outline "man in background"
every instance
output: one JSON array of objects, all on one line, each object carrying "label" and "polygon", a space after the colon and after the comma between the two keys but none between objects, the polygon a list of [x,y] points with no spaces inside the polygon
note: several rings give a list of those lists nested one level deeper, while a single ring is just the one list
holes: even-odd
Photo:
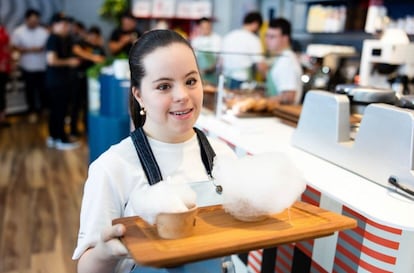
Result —
[{"label": "man in background", "polygon": [[79,123],[79,116],[83,114],[83,128],[85,133],[87,130],[87,117],[88,97],[88,93],[87,70],[96,64],[102,64],[105,60],[105,52],[101,30],[98,26],[91,26],[86,32],[85,39],[76,41],[73,47],[73,54],[80,59],[80,65],[75,70],[75,76],[74,89],[72,95],[72,104],[70,116],[71,116],[70,123],[70,135],[78,138],[81,134],[78,127]]},{"label": "man in background", "polygon": [[271,57],[271,64],[266,77],[266,94],[270,100],[276,103],[287,104],[296,104],[300,102],[302,94],[302,84],[301,77],[303,73],[298,57],[292,49],[291,44],[291,25],[289,21],[283,18],[270,19],[268,29],[265,35],[265,43]]},{"label": "man in background", "polygon": [[47,42],[46,49],[47,51],[46,56],[47,62],[46,83],[50,96],[49,132],[49,136],[46,142],[46,146],[62,150],[77,148],[79,143],[71,140],[65,130],[65,117],[68,110],[69,100],[75,79],[74,68],[80,65],[80,60],[72,55],[72,51],[73,45],[73,41],[70,35],[70,26],[69,19],[59,12],[51,18],[51,26],[52,32]]},{"label": "man in background", "polygon": [[210,19],[203,17],[196,22],[198,34],[195,38],[191,40],[191,44],[195,51],[196,56],[202,78],[203,78],[204,83],[211,84],[217,84],[217,79],[216,66],[218,58],[218,54],[220,50],[221,46],[221,37],[217,34],[213,32],[212,27],[212,23]]},{"label": "man in background", "polygon": [[20,60],[19,64],[24,82],[30,122],[35,122],[40,111],[48,106],[47,95],[45,88],[46,54],[45,46],[49,35],[47,29],[40,25],[40,12],[34,9],[28,9],[25,14],[25,19],[24,23],[15,29],[12,34],[11,41],[13,48],[19,52],[20,56]]},{"label": "man in background", "polygon": [[251,12],[245,15],[242,28],[234,30],[227,34],[223,39],[222,52],[222,63],[223,73],[226,78],[228,88],[233,89],[239,89],[242,83],[244,82],[253,80],[253,78],[255,71],[262,73],[266,70],[263,54],[263,49],[257,33],[263,22],[261,14],[258,12]]},{"label": "man in background", "polygon": [[114,56],[122,56],[126,58],[128,57],[129,51],[135,41],[140,37],[140,33],[138,29],[137,22],[136,18],[130,13],[126,11],[121,17],[120,26],[114,29],[111,34],[108,45],[110,53]]}]

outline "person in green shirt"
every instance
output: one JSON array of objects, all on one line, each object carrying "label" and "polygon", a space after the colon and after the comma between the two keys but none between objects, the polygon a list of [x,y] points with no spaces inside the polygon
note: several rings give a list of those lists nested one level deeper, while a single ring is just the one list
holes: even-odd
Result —
[{"label": "person in green shirt", "polygon": [[300,63],[296,54],[291,47],[291,25],[289,21],[283,18],[275,18],[270,20],[268,29],[265,36],[266,47],[271,56],[270,63],[266,78],[266,94],[269,99],[270,100],[284,104],[297,104],[300,102],[302,94],[302,84],[301,77],[303,73]]}]

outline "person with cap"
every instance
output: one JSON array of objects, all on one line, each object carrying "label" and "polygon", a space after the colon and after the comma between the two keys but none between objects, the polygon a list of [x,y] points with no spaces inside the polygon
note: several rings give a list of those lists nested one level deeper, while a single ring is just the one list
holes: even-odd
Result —
[{"label": "person with cap", "polygon": [[73,42],[70,35],[70,26],[68,18],[61,13],[58,13],[52,16],[51,23],[51,28],[52,32],[48,39],[46,46],[46,58],[47,62],[46,79],[46,85],[48,89],[50,97],[49,130],[50,135],[46,141],[47,146],[62,150],[77,148],[80,144],[69,139],[68,135],[65,131],[65,118],[68,108],[70,94],[74,77],[74,68],[80,64],[80,60],[72,55]]},{"label": "person with cap", "polygon": [[122,14],[120,21],[120,26],[116,28],[112,31],[108,45],[110,53],[114,56],[119,56],[126,55],[123,57],[128,57],[129,51],[133,44],[141,35],[137,25],[137,20],[130,12],[126,12]]}]

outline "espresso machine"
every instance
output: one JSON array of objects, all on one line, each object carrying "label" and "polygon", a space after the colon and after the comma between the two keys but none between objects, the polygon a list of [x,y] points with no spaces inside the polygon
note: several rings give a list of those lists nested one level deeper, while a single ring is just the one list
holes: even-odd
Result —
[{"label": "espresso machine", "polygon": [[352,66],[346,66],[345,62],[357,56],[355,48],[351,46],[334,45],[324,44],[309,44],[306,50],[306,54],[311,60],[311,67],[308,71],[309,80],[307,84],[305,81],[304,88],[307,89],[314,89],[335,91],[333,90],[337,84],[349,82],[349,73],[347,70]]},{"label": "espresso machine", "polygon": [[360,69],[360,85],[378,88],[391,89],[396,92],[397,97],[410,94],[414,91],[410,85],[410,81],[414,76],[414,43],[410,43],[408,39],[387,38],[390,36],[383,35],[385,36],[379,40],[364,40],[361,58]]}]

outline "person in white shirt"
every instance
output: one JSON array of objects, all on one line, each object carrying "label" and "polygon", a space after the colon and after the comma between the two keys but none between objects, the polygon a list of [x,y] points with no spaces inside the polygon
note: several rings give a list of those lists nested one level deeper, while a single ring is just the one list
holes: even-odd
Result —
[{"label": "person in white shirt", "polygon": [[47,97],[45,87],[46,55],[46,43],[49,36],[49,33],[46,28],[40,25],[40,12],[34,9],[28,9],[25,14],[25,19],[24,23],[15,29],[12,34],[11,41],[13,48],[20,53],[20,62],[19,64],[25,84],[26,98],[28,106],[28,111],[31,115],[29,117],[33,122],[36,118],[36,113],[47,107],[48,107]]},{"label": "person in white shirt", "polygon": [[296,104],[300,103],[302,95],[302,84],[301,77],[303,73],[300,63],[296,54],[291,47],[291,25],[289,21],[283,18],[275,18],[269,21],[268,29],[265,35],[266,47],[272,57],[272,63],[266,77],[266,94],[270,100],[276,103],[289,104]]},{"label": "person in white shirt", "polygon": [[257,33],[263,22],[261,14],[258,12],[249,12],[244,18],[242,28],[231,31],[223,38],[222,53],[221,51],[223,73],[226,78],[226,84],[229,89],[238,89],[243,82],[250,81],[253,79],[253,71],[263,72],[266,68],[263,55],[263,48]]},{"label": "person in white shirt", "polygon": [[212,23],[210,19],[203,17],[197,21],[198,35],[191,40],[191,44],[195,52],[201,75],[204,82],[212,84],[217,84],[217,78],[216,68],[218,57],[218,53],[221,47],[221,37],[217,34],[213,32],[212,27]]},{"label": "person in white shirt", "polygon": [[[129,56],[131,75],[130,111],[135,129],[130,136],[110,148],[94,161],[90,166],[83,196],[78,242],[72,258],[78,260],[78,273],[121,273],[214,272],[222,272],[220,258],[188,264],[173,268],[149,268],[135,263],[129,256],[126,248],[119,239],[126,232],[123,224],[112,225],[112,219],[136,215],[134,204],[152,188],[168,182],[162,180],[162,176],[174,184],[183,184],[198,187],[197,196],[211,195],[217,197],[215,182],[209,180],[214,164],[208,169],[203,158],[210,157],[204,152],[205,144],[202,140],[203,132],[194,127],[202,109],[203,88],[194,53],[188,41],[179,34],[171,30],[153,30],[144,33],[132,47]],[[237,158],[228,145],[218,139],[205,138],[217,156],[224,155]],[[163,201],[171,206],[172,200],[167,198]],[[159,199],[153,205],[158,206]]]}]

